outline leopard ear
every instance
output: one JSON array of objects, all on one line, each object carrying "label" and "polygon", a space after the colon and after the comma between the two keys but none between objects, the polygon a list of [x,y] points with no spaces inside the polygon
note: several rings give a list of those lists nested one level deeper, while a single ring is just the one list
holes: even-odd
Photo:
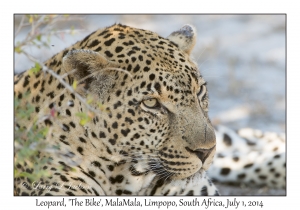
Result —
[{"label": "leopard ear", "polygon": [[67,73],[73,70],[76,70],[74,74],[76,78],[77,79],[81,79],[86,76],[96,71],[109,67],[115,67],[116,65],[97,52],[90,50],[85,50],[81,49],[77,50],[73,50],[69,51],[63,59],[63,66]]},{"label": "leopard ear", "polygon": [[[115,68],[116,64],[110,61],[103,56],[97,52],[90,50],[86,50],[80,49],[78,50],[71,50],[64,56],[63,61],[63,67],[66,72],[72,72],[70,75],[73,75],[74,79],[81,82],[78,84],[84,84],[84,88],[88,90],[92,90],[92,92],[99,91],[96,93],[107,91],[102,88],[109,88],[114,81],[113,77],[109,75],[112,73],[104,70],[111,68]],[[74,72],[71,71],[75,70]]]},{"label": "leopard ear", "polygon": [[192,50],[196,43],[196,30],[194,27],[194,26],[189,25],[185,25],[177,31],[175,31],[168,36],[167,38],[174,43],[179,46],[177,47],[184,51],[188,54],[190,54]]}]

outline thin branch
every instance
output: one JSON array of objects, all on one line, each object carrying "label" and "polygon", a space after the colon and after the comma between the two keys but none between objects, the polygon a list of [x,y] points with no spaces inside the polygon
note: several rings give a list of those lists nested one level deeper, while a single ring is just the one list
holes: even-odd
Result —
[{"label": "thin branch", "polygon": [[[31,42],[39,36],[50,35],[56,35],[61,33],[65,33],[70,34],[75,32],[75,33],[79,32],[84,31],[83,29],[79,30],[81,29],[71,30],[69,29],[57,31],[52,31],[54,30],[53,27],[55,23],[63,21],[68,21],[58,16],[48,20],[45,20],[46,15],[42,15],[37,21],[32,21],[31,26],[31,32],[27,34],[26,38],[15,47],[19,47],[19,48],[24,46]],[[15,36],[15,38],[17,34],[26,24],[22,23],[24,22],[25,17],[24,15],[19,26],[17,32]],[[37,29],[41,27],[42,25],[46,25],[45,26],[39,33],[36,33]],[[76,18],[74,17],[69,19],[75,20],[79,19],[80,20],[83,18]]]},{"label": "thin branch", "polygon": [[70,34],[76,32],[74,33],[83,32],[86,30],[82,29],[64,29],[66,30],[62,30],[47,32],[43,32],[38,35],[44,36],[42,35],[55,35],[59,34],[64,33]]},{"label": "thin branch", "polygon": [[58,75],[52,70],[47,67],[48,66],[43,65],[42,68],[43,66],[42,70],[50,74],[58,80],[69,92],[74,94],[78,99],[80,101],[91,111],[95,113],[99,113],[99,111],[90,106],[85,100],[85,99],[80,96],[71,86],[67,83]]},{"label": "thin branch", "polygon": [[133,78],[132,74],[130,72],[126,71],[125,70],[120,68],[115,68],[109,67],[108,68],[100,69],[102,70],[100,71],[111,70],[122,72],[128,75],[132,78]]},{"label": "thin branch", "polygon": [[15,38],[24,26],[25,15],[24,17],[23,15],[19,25],[17,31],[16,29]]},{"label": "thin branch", "polygon": [[23,52],[30,60],[36,63],[42,64],[42,71],[46,72],[50,74],[60,82],[69,92],[74,94],[77,99],[83,103],[89,110],[95,113],[100,113],[99,110],[97,110],[92,107],[87,103],[85,99],[80,96],[68,83],[63,80],[61,76],[57,74],[52,70],[48,68],[48,67],[44,65],[39,61],[27,53],[25,52]]},{"label": "thin branch", "polygon": [[61,78],[63,78],[67,77],[67,76],[72,74],[78,70],[76,69],[74,69],[70,71],[62,75],[61,74]]}]

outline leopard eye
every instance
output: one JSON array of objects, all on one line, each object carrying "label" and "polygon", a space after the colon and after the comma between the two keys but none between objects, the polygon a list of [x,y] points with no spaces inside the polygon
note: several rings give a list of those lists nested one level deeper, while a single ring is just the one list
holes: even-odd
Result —
[{"label": "leopard eye", "polygon": [[204,85],[203,84],[200,88],[199,92],[197,94],[198,97],[200,101],[201,101],[204,96],[205,96],[206,92],[206,86]]},{"label": "leopard eye", "polygon": [[202,94],[203,90],[203,86],[200,86],[200,89],[198,93],[197,94],[198,97]]},{"label": "leopard eye", "polygon": [[150,108],[154,108],[158,106],[158,104],[159,104],[157,99],[153,98],[145,100],[144,99],[143,103],[146,107]]}]

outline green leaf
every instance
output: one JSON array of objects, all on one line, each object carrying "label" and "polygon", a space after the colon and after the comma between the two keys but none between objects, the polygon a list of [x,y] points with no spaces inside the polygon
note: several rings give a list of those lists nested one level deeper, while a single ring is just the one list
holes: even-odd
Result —
[{"label": "green leaf", "polygon": [[81,118],[86,117],[88,116],[86,115],[88,114],[84,113],[79,112],[81,113],[76,113],[75,115]]},{"label": "green leaf", "polygon": [[41,131],[43,136],[46,136],[49,130],[49,128],[47,127],[43,128]]},{"label": "green leaf", "polygon": [[29,70],[29,74],[36,74],[42,69],[40,64],[37,62],[36,62],[34,67]]},{"label": "green leaf", "polygon": [[29,23],[32,23],[34,18],[33,19],[33,15],[29,15],[29,21],[28,19]]},{"label": "green leaf", "polygon": [[74,80],[73,84],[72,85],[73,89],[76,90],[77,86],[77,82],[78,84],[77,80]]},{"label": "green leaf", "polygon": [[80,119],[80,124],[83,125],[84,125],[90,121],[91,119],[88,115],[87,113],[76,113],[76,117],[77,115]]},{"label": "green leaf", "polygon": [[22,53],[22,50],[20,46],[16,46],[18,47],[15,47],[15,52],[19,54]]},{"label": "green leaf", "polygon": [[39,41],[41,41],[41,34],[37,35],[36,39]]},{"label": "green leaf", "polygon": [[75,31],[75,27],[73,26],[71,26],[71,35],[72,35],[76,34],[74,33]]},{"label": "green leaf", "polygon": [[88,95],[87,98],[87,104],[91,104],[93,101],[94,100],[92,96],[90,95]]}]

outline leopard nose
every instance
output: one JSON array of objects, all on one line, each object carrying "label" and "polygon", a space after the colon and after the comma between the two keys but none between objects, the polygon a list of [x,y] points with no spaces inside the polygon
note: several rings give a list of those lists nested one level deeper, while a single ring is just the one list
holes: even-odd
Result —
[{"label": "leopard nose", "polygon": [[187,151],[196,155],[202,162],[203,163],[204,163],[206,159],[207,159],[213,150],[214,150],[215,146],[211,147],[213,148],[207,149],[199,149],[193,150],[187,147],[186,148]]}]

